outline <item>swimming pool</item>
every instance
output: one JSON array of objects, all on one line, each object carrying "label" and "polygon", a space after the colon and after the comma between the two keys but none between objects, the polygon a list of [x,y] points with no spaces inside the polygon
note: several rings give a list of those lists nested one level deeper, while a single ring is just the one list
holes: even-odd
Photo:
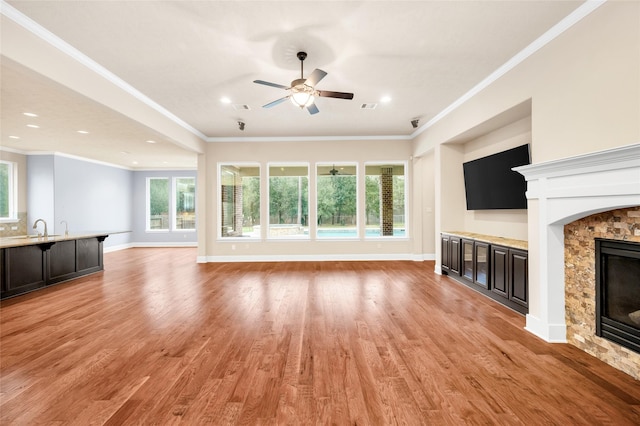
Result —
[{"label": "swimming pool", "polygon": [[[357,238],[357,228],[321,228],[317,230],[317,238]],[[365,231],[365,237],[381,237],[379,228],[367,228]],[[406,234],[405,229],[401,228],[394,228],[394,237],[404,237]]]}]

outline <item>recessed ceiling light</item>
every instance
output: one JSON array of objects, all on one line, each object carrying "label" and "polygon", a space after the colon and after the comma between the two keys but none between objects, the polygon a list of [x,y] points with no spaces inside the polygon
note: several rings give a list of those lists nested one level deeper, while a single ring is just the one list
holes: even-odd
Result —
[{"label": "recessed ceiling light", "polygon": [[132,164],[136,165],[139,163],[136,161],[132,161]]},{"label": "recessed ceiling light", "polygon": [[22,114],[29,117],[38,117],[38,115],[34,113],[26,112]]},{"label": "recessed ceiling light", "polygon": [[39,126],[37,125],[32,124],[28,124],[25,126],[32,128],[39,128]]},{"label": "recessed ceiling light", "polygon": [[87,134],[90,132],[83,130],[78,130],[77,133],[83,134]]},{"label": "recessed ceiling light", "polygon": [[124,155],[128,155],[130,153],[126,151],[121,151],[120,153]]},{"label": "recessed ceiling light", "polygon": [[9,138],[12,139],[20,139],[20,137],[12,135],[10,135]]},{"label": "recessed ceiling light", "polygon": [[226,104],[230,104],[231,102],[230,98],[226,97],[222,97],[220,100],[221,103]]},{"label": "recessed ceiling light", "polygon": [[387,103],[391,101],[391,97],[389,96],[383,96],[380,100],[381,103]]},{"label": "recessed ceiling light", "polygon": [[157,142],[153,140],[147,140],[146,142],[150,144],[156,144]]}]

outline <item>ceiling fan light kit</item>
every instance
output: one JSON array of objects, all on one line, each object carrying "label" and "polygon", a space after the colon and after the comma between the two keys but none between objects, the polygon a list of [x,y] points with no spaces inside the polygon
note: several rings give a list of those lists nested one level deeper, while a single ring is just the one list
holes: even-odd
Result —
[{"label": "ceiling fan light kit", "polygon": [[297,57],[301,63],[301,77],[292,81],[289,87],[282,85],[261,80],[254,80],[255,83],[292,91],[291,94],[264,105],[263,108],[270,108],[283,102],[287,99],[290,99],[292,103],[302,109],[306,108],[311,115],[320,112],[315,104],[316,97],[325,97],[341,99],[353,99],[354,93],[327,91],[320,91],[315,89],[316,84],[320,82],[327,74],[324,70],[316,69],[305,80],[304,75],[303,63],[307,56],[307,52],[297,52]]}]

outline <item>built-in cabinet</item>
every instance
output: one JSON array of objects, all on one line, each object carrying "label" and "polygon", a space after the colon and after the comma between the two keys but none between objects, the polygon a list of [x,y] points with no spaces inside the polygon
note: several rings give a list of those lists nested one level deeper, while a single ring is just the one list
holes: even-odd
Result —
[{"label": "built-in cabinet", "polygon": [[34,244],[12,247],[0,248],[0,298],[5,298],[36,290],[54,284],[103,270],[103,242],[107,235],[88,238],[59,240],[55,241],[40,241]]},{"label": "built-in cabinet", "polygon": [[528,313],[528,251],[522,248],[523,242],[517,242],[520,247],[511,247],[507,245],[493,243],[492,240],[506,240],[495,237],[465,234],[461,235],[448,234],[442,233],[441,238],[442,257],[441,268],[443,273],[509,307],[523,314]]}]

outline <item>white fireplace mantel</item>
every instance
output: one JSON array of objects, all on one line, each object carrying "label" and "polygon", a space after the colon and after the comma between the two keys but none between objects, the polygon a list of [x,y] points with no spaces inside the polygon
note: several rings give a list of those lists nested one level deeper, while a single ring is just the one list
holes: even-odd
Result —
[{"label": "white fireplace mantel", "polygon": [[525,176],[527,183],[527,197],[529,201],[528,224],[529,242],[529,313],[526,318],[526,329],[549,342],[566,342],[564,275],[564,225],[589,215],[614,209],[640,205],[640,143],[554,161],[513,168]]}]

